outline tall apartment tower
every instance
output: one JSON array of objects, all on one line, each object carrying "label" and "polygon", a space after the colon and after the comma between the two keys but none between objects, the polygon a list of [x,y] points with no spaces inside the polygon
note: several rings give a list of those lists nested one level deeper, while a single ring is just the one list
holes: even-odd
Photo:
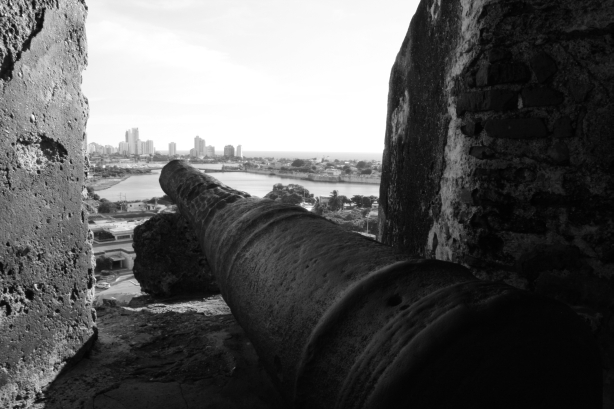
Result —
[{"label": "tall apartment tower", "polygon": [[231,145],[226,145],[224,148],[224,156],[229,157],[234,157],[235,155],[235,148]]},{"label": "tall apartment tower", "polygon": [[171,142],[170,144],[169,142],[169,156],[171,157],[176,155],[176,144],[175,142]]},{"label": "tall apartment tower", "polygon": [[147,140],[144,144],[143,153],[149,155],[154,155],[155,153],[154,142],[151,140]]},{"label": "tall apartment tower", "polygon": [[[125,135],[126,141],[129,145],[129,154],[140,154],[139,151],[139,144],[140,140],[139,136],[139,132],[138,128],[133,128],[128,130],[127,130]],[[142,152],[142,147],[141,149],[141,154]]]},{"label": "tall apartment tower", "polygon": [[242,145],[238,145],[236,149],[236,156],[240,158],[244,157],[243,156],[242,151]]},{"label": "tall apartment tower", "polygon": [[130,154],[129,143],[127,142],[120,142],[118,152],[122,155],[128,155]]},{"label": "tall apartment tower", "polygon": [[205,139],[201,138],[197,135],[194,139],[194,148],[196,152],[197,156],[205,156],[206,152],[206,150]]},{"label": "tall apartment tower", "polygon": [[211,158],[214,157],[215,157],[215,146],[206,146],[206,156]]}]

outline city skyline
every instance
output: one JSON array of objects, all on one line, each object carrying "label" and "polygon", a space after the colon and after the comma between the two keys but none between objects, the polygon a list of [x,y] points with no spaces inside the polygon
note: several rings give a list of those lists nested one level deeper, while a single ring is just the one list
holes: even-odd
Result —
[{"label": "city skyline", "polygon": [[[184,0],[173,2],[158,0],[90,0],[88,6],[87,35],[88,39],[89,65],[83,75],[83,90],[90,103],[90,116],[87,127],[88,141],[113,146],[127,128],[138,124],[142,139],[152,140],[156,147],[165,147],[173,140],[179,150],[190,150],[195,135],[199,135],[213,146],[244,143],[264,151],[310,151],[317,145],[331,151],[377,152],[383,150],[389,73],[418,1],[391,0],[381,7],[373,7],[372,2],[341,0],[333,3],[317,0],[311,2],[239,1],[233,2]],[[174,50],[171,59],[162,50]]]}]

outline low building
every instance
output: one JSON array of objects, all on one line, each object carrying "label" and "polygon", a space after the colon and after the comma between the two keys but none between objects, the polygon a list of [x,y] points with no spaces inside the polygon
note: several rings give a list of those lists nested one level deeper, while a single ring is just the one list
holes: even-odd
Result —
[{"label": "low building", "polygon": [[95,258],[102,257],[106,257],[111,259],[113,263],[112,270],[122,269],[132,269],[134,265],[134,261],[136,257],[136,254],[134,250],[120,249],[110,249],[112,250],[99,251],[94,253]]}]

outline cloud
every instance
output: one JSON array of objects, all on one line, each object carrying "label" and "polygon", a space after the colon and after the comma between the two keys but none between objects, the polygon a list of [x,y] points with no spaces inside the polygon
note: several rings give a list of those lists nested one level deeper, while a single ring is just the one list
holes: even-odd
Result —
[{"label": "cloud", "polygon": [[233,103],[239,98],[248,99],[256,96],[260,99],[272,96],[279,88],[275,81],[264,73],[233,62],[229,54],[198,44],[194,44],[184,35],[159,27],[142,24],[131,24],[106,20],[88,25],[88,43],[90,51],[90,69],[86,70],[84,89],[96,89],[92,94],[104,98],[111,98],[121,96],[125,98],[163,100],[175,103]]}]

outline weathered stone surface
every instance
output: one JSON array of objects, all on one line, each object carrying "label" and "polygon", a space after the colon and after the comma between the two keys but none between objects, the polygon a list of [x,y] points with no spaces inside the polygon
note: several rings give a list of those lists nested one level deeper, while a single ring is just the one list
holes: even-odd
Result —
[{"label": "weathered stone surface", "polygon": [[219,293],[219,289],[215,282],[206,259],[202,252],[197,238],[192,229],[184,218],[179,214],[158,214],[145,223],[135,228],[133,245],[136,255],[133,272],[143,291],[156,296],[169,296],[193,293]]},{"label": "weathered stone surface", "polygon": [[539,86],[532,86],[523,89],[521,93],[522,100],[525,107],[536,107],[558,105],[564,101],[564,95],[560,92],[549,87]]},{"label": "weathered stone surface", "polygon": [[527,82],[531,77],[531,73],[526,65],[519,63],[497,63],[493,64],[486,64],[481,67],[476,76],[476,82],[478,86],[484,86],[511,83],[520,83]]},{"label": "weathered stone surface", "polygon": [[[477,280],[458,264],[414,258],[375,241],[350,233],[302,208],[265,199],[252,198],[225,185],[181,161],[172,161],[161,171],[161,188],[177,203],[178,209],[195,229],[223,295],[281,393],[293,408],[442,408],[465,407],[489,409],[503,401],[510,408],[523,407],[526,402],[541,402],[543,407],[558,408],[563,405],[599,407],[601,397],[599,356],[588,329],[574,311],[562,304],[499,284]],[[501,208],[514,199],[493,189],[475,192],[476,203]],[[501,253],[504,240],[493,232],[483,232],[480,245],[489,252]]]},{"label": "weathered stone surface", "polygon": [[518,139],[525,139],[542,138],[547,136],[548,132],[543,120],[539,118],[510,118],[508,119],[490,119],[485,124],[485,129],[489,136],[495,138]]},{"label": "weathered stone surface", "polygon": [[462,115],[466,112],[477,112],[494,110],[495,111],[508,111],[516,109],[518,105],[517,93],[514,91],[502,90],[494,89],[494,90],[471,92],[461,94],[457,106],[457,115]]},{"label": "weathered stone surface", "polygon": [[[558,299],[574,308],[590,325],[602,347],[602,364],[605,369],[604,408],[614,404],[614,298],[597,306],[590,303],[588,293],[605,300],[598,287],[610,288],[614,275],[614,263],[608,261],[614,228],[614,148],[614,53],[611,35],[614,24],[614,1],[529,0],[504,2],[491,0],[443,2],[424,0],[418,10],[392,69],[380,201],[380,239],[409,254],[465,263],[477,277],[504,282]],[[528,253],[545,251],[552,246],[573,246],[578,252],[577,262],[554,263],[550,269],[527,275],[520,272],[518,262]],[[489,70],[497,64],[525,64],[532,72],[529,82],[489,83]],[[485,103],[485,90],[522,94],[517,107],[506,111]],[[477,111],[486,131],[468,138],[467,120],[475,120]],[[499,192],[502,196],[496,200],[478,197],[483,192]],[[572,287],[581,285],[586,294],[574,298]],[[491,148],[497,155],[482,161],[485,147]],[[400,143],[397,124],[403,124],[404,136]],[[423,84],[433,85],[429,96]],[[476,91],[476,85],[493,87]],[[430,9],[440,10],[435,18]]]},{"label": "weathered stone surface", "polygon": [[0,408],[28,408],[40,392],[71,360],[80,356],[94,338],[93,317],[91,307],[94,279],[91,267],[91,243],[88,231],[86,213],[81,209],[86,167],[83,151],[87,104],[80,91],[81,73],[86,63],[84,26],[86,7],[80,0],[14,0],[0,2],[0,321]]}]

